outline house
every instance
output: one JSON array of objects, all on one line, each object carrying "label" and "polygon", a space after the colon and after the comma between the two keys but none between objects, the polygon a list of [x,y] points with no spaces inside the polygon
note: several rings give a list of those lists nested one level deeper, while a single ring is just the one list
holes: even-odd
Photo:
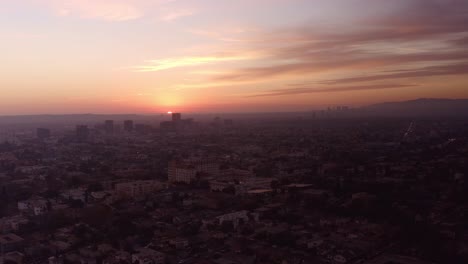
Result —
[{"label": "house", "polygon": [[38,198],[34,198],[27,200],[23,201],[19,201],[17,204],[18,210],[22,212],[32,214],[36,216],[41,215],[42,215],[48,211],[48,202],[46,199],[40,198],[36,197]]},{"label": "house", "polygon": [[116,252],[115,252],[111,255],[105,259],[103,260],[103,264],[116,264],[127,263],[131,263],[131,254],[125,251],[118,251]]},{"label": "house", "polygon": [[2,230],[4,232],[18,231],[21,227],[21,226],[26,224],[29,223],[29,220],[25,217],[22,215],[15,215],[17,216],[6,217],[1,219],[0,222],[0,230]]},{"label": "house", "polygon": [[[3,261],[10,263],[23,264],[25,255],[17,251],[13,251],[15,252],[10,252],[4,255],[4,257]],[[1,263],[3,263],[2,261]]]},{"label": "house", "polygon": [[246,210],[242,210],[242,211],[235,212],[222,215],[217,217],[219,224],[220,225],[227,221],[231,221],[233,223],[234,227],[237,227],[241,220],[244,222],[248,222],[249,218],[248,213]]},{"label": "house", "polygon": [[414,258],[405,256],[389,254],[384,254],[366,262],[363,263],[366,264],[385,264],[389,263],[400,264],[432,264],[429,262],[424,261]]},{"label": "house", "polygon": [[4,252],[9,252],[19,250],[22,248],[24,239],[17,235],[12,233],[8,233],[10,234],[0,235],[0,247],[3,251]]},{"label": "house", "polygon": [[72,189],[64,191],[60,194],[63,199],[68,200],[79,200],[84,203],[88,202],[86,200],[86,192],[84,189],[80,188],[76,189]]},{"label": "house", "polygon": [[139,264],[164,264],[165,262],[165,255],[162,253],[152,249],[148,248],[142,248],[138,250],[137,249],[138,253],[132,254],[132,263]]},{"label": "house", "polygon": [[188,240],[186,239],[180,238],[177,238],[169,240],[169,244],[173,246],[177,249],[179,249],[186,248],[189,244]]},{"label": "house", "polygon": [[126,197],[135,198],[142,197],[160,190],[167,188],[166,184],[158,181],[152,180],[143,180],[141,181],[135,181],[120,183],[115,184],[115,191],[118,196],[122,196]]}]

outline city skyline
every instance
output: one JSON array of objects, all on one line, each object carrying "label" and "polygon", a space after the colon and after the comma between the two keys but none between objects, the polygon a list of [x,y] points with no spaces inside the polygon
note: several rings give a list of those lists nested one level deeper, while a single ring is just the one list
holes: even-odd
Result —
[{"label": "city skyline", "polygon": [[422,98],[468,98],[466,83],[468,60],[466,49],[468,37],[468,2],[461,0],[405,0],[383,1],[358,0],[342,1],[269,0],[220,2],[209,0],[194,1],[160,0],[113,1],[97,0],[21,0],[7,1],[0,7],[0,48],[4,51],[0,82],[2,93],[0,100],[0,115],[94,113],[112,114],[119,113],[216,112],[256,112],[299,111],[322,108],[332,105],[347,105],[354,107],[389,101],[401,101]]}]

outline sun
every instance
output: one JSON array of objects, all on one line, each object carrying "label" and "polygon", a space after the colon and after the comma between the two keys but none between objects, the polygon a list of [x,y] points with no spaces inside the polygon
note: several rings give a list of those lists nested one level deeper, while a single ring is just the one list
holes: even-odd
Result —
[{"label": "sun", "polygon": [[172,114],[172,111],[168,111],[167,114]]}]

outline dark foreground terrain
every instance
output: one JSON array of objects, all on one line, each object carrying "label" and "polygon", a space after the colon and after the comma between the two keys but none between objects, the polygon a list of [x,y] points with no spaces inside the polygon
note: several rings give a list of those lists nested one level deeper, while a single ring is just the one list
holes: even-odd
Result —
[{"label": "dark foreground terrain", "polygon": [[377,264],[468,263],[468,121],[460,118],[397,118],[349,117],[342,110],[265,119],[230,119],[218,118],[198,122],[191,119],[159,120],[162,126],[118,121],[90,120],[97,125],[74,126],[54,124],[53,129],[4,128],[0,145],[0,241],[3,263],[219,263],[356,263]]}]

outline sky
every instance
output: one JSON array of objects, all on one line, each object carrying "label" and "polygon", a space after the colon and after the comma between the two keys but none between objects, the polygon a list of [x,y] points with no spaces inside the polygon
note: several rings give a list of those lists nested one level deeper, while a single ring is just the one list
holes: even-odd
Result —
[{"label": "sky", "polygon": [[91,113],[157,113],[170,111],[191,112],[237,112],[300,111],[343,105],[354,107],[388,101],[399,101],[420,98],[468,98],[468,0],[172,0],[0,0],[0,115]]}]

